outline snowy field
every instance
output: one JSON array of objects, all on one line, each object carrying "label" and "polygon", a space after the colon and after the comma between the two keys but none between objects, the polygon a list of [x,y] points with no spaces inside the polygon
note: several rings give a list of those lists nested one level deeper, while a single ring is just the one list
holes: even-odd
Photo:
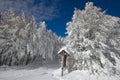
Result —
[{"label": "snowy field", "polygon": [[2,67],[0,70],[0,80],[120,80],[120,77],[118,76],[113,76],[97,75],[89,75],[88,72],[84,71],[79,71],[79,70],[71,72],[70,74],[65,73],[63,77],[60,76],[61,72],[60,74],[61,71],[59,66],[58,65],[54,65],[52,64],[50,65],[44,66],[37,68],[34,69],[30,68],[22,69],[18,69],[4,68],[4,71]]},{"label": "snowy field", "polygon": [[120,80],[120,76],[115,76],[101,75],[91,75],[87,73],[89,72],[85,71],[81,71],[78,70],[74,71],[69,74],[67,74],[62,77],[55,76],[58,77],[57,80]]},{"label": "snowy field", "polygon": [[4,71],[2,68],[0,71],[0,80],[56,80],[53,76],[52,72],[53,72],[57,69],[55,68],[60,68],[55,65],[47,65],[47,67],[43,66],[35,69],[29,69],[31,68],[25,69],[10,69],[6,68],[6,70],[4,67]]},{"label": "snowy field", "polygon": [[44,68],[37,68],[39,69],[29,70],[13,70],[1,71],[0,74],[0,80],[53,80],[53,78],[51,74],[49,73],[53,70]]}]

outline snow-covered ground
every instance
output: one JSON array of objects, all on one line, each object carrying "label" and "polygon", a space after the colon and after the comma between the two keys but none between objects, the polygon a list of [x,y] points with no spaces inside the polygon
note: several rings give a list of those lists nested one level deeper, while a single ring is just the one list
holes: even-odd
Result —
[{"label": "snow-covered ground", "polygon": [[120,76],[115,76],[99,75],[91,75],[86,71],[81,71],[77,70],[72,72],[68,74],[66,70],[66,72],[62,78],[61,75],[61,71],[60,66],[59,66],[55,64],[51,64],[37,68],[32,68],[34,69],[30,68],[18,69],[13,68],[15,69],[8,68],[4,68],[4,71],[3,68],[0,68],[0,80],[120,80]]},{"label": "snow-covered ground", "polygon": [[32,69],[28,68],[24,69],[12,69],[8,68],[5,70],[1,69],[0,72],[0,80],[56,80],[55,77],[54,78],[52,73],[58,68],[59,68],[59,67],[53,64],[50,65],[44,66],[38,68]]},{"label": "snow-covered ground", "polygon": [[53,71],[53,75],[56,79],[57,80],[120,80],[120,76],[111,76],[103,74],[98,74],[100,75],[96,74],[97,75],[88,74],[90,73],[86,71],[82,71],[78,70],[72,72],[68,74],[67,73],[63,75],[65,76],[61,77],[60,74],[60,69],[56,70],[54,73]]},{"label": "snow-covered ground", "polygon": [[37,68],[39,69],[29,70],[15,70],[1,71],[0,74],[0,80],[53,80],[53,78],[51,74],[49,73],[53,70],[49,69],[49,70],[45,68]]}]

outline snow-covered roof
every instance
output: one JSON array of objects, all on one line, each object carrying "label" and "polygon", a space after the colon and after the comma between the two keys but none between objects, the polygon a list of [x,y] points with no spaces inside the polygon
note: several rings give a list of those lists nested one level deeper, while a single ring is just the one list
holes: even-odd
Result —
[{"label": "snow-covered roof", "polygon": [[64,47],[62,47],[58,52],[59,55],[62,51],[65,51],[69,56],[70,54],[70,52],[66,46]]}]

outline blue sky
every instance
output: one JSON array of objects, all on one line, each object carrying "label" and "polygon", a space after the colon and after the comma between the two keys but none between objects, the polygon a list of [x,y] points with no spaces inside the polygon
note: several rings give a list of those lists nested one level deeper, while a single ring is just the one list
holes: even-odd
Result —
[{"label": "blue sky", "polygon": [[22,11],[26,12],[25,13],[25,15],[31,16],[31,15],[35,16],[35,17],[37,21],[37,22],[42,21],[46,21],[47,27],[49,29],[50,29],[58,35],[61,36],[65,36],[66,28],[66,23],[70,21],[71,21],[72,16],[73,14],[74,8],[83,9],[84,9],[85,3],[88,2],[94,2],[94,5],[102,8],[102,10],[106,10],[107,12],[107,14],[114,16],[120,17],[120,0],[0,0],[0,11],[2,12],[6,10],[10,7],[12,7],[15,12],[19,14]]}]

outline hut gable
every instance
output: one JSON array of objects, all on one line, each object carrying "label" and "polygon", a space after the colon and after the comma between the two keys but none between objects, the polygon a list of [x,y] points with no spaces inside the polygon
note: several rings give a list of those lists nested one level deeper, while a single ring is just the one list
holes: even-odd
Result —
[{"label": "hut gable", "polygon": [[69,56],[70,54],[69,49],[68,51],[67,47],[65,47],[61,48],[58,52],[58,54],[63,55],[61,56],[65,55]]}]

